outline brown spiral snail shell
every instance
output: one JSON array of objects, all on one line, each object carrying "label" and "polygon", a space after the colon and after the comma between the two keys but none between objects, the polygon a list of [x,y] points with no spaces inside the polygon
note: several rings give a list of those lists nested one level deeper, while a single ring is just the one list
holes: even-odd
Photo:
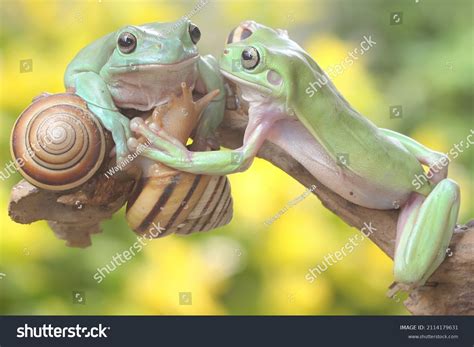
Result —
[{"label": "brown spiral snail shell", "polygon": [[[67,246],[86,247],[91,244],[91,234],[98,232],[101,221],[108,218],[127,202],[126,217],[130,228],[140,235],[156,238],[173,233],[184,234],[215,229],[230,222],[233,212],[233,202],[228,178],[223,176],[197,175],[173,169],[134,153],[129,154],[135,159],[131,165],[117,171],[111,170],[116,161],[104,155],[113,147],[112,138],[88,109],[85,100],[72,93],[65,93],[45,96],[35,100],[20,116],[14,126],[11,139],[11,152],[20,172],[29,183],[44,190],[37,195],[26,186],[26,193],[20,181],[17,187],[21,194],[16,194],[10,205],[10,216],[19,223],[28,223],[39,219],[24,218],[24,216],[36,216],[33,209],[44,207],[41,216],[48,220],[50,226],[59,238],[67,241]],[[214,91],[194,102],[191,88],[182,83],[182,95],[172,97],[168,103],[155,109],[146,121],[162,127],[171,135],[185,144],[198,123],[201,113],[218,92]],[[202,151],[207,149],[195,147],[191,150]],[[141,137],[142,144],[147,141]]]},{"label": "brown spiral snail shell", "polygon": [[21,114],[14,125],[11,136],[11,154],[18,165],[18,169],[25,179],[37,187],[49,190],[62,191],[76,188],[90,179],[97,171],[103,162],[106,150],[106,144],[104,131],[100,123],[89,110],[85,101],[74,93],[63,93],[44,96],[34,101]]},{"label": "brown spiral snail shell", "polygon": [[[229,223],[233,214],[233,207],[229,179],[225,176],[197,175],[176,170],[142,157],[145,170],[127,204],[126,215],[129,226],[138,234],[154,238],[168,235],[172,233],[187,234],[194,232],[211,230]],[[152,116],[145,121],[149,124],[154,123],[163,128],[172,136],[185,144],[196,125],[202,112],[209,103],[219,92],[212,91],[194,103],[191,90],[182,82],[182,93],[179,97],[173,96],[168,104],[155,109]],[[142,137],[141,142],[146,142]]]}]

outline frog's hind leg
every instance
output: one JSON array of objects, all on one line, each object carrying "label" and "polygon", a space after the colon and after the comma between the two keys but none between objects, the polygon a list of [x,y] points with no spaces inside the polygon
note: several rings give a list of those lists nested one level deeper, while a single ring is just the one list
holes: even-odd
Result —
[{"label": "frog's hind leg", "polygon": [[427,175],[434,188],[428,188],[431,190],[426,198],[422,195],[414,192],[401,209],[397,227],[397,236],[394,263],[394,276],[396,281],[413,287],[423,285],[445,258],[447,248],[451,239],[458,216],[460,201],[460,192],[457,183],[447,178],[449,159],[445,154],[431,150],[418,142],[402,134],[386,129],[379,129],[380,133],[401,145],[423,164],[429,166],[429,171]]},{"label": "frog's hind leg", "polygon": [[388,129],[379,128],[379,130],[382,134],[399,143],[407,150],[416,157],[419,162],[429,167],[429,171],[427,175],[431,183],[436,184],[447,177],[449,159],[447,155],[430,149],[411,138],[407,136]]},{"label": "frog's hind leg", "polygon": [[407,203],[402,207],[397,226],[397,237],[394,261],[394,273],[395,281],[412,286],[423,285],[445,258],[447,248],[451,239],[458,216],[460,201],[460,193],[458,185],[450,179],[442,179],[426,198],[418,193],[413,193]]}]

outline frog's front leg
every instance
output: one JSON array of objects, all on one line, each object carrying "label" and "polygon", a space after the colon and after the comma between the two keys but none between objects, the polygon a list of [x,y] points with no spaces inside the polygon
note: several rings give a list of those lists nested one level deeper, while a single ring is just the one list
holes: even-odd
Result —
[{"label": "frog's front leg", "polygon": [[[160,162],[176,169],[197,174],[224,175],[242,171],[248,168],[265,140],[274,122],[272,119],[261,119],[249,124],[246,130],[244,144],[239,149],[227,151],[221,150],[217,151],[197,152],[188,151],[186,147],[170,138],[163,129],[152,128],[148,127],[141,118],[134,118],[130,124],[132,131],[146,138],[153,143],[156,148],[149,147],[140,151],[141,155]],[[130,150],[134,151],[138,146],[138,141],[130,138],[129,143]]]},{"label": "frog's front leg", "polygon": [[105,128],[111,132],[116,148],[117,163],[124,160],[128,153],[127,140],[131,137],[131,133],[129,125],[129,119],[120,113],[115,106],[109,91],[105,83],[99,75],[93,72],[83,72],[77,74],[74,79],[76,94],[83,98],[87,103],[88,107],[91,111],[100,121]]},{"label": "frog's front leg", "polygon": [[[434,172],[431,181],[435,186],[426,198],[420,194],[413,192],[410,198],[401,209],[397,226],[397,236],[394,263],[394,276],[396,281],[412,286],[423,285],[445,258],[447,248],[451,239],[457,219],[460,205],[460,192],[457,183],[449,179],[445,178],[447,174],[447,167],[443,165],[443,169],[438,172]],[[404,135],[385,129],[380,129],[383,134],[397,141],[418,159],[422,164],[429,165],[432,172],[434,165],[446,159],[446,155],[431,150],[412,139]]]},{"label": "frog's front leg", "polygon": [[225,108],[225,92],[223,79],[219,71],[218,63],[214,57],[208,54],[207,56],[201,57],[198,63],[198,67],[200,78],[198,81],[196,89],[204,94],[212,90],[218,89],[220,93],[216,98],[214,98],[204,111],[197,128],[194,139],[195,144],[193,148],[205,148],[208,146],[214,149],[220,148],[215,138],[215,131],[223,119]]}]

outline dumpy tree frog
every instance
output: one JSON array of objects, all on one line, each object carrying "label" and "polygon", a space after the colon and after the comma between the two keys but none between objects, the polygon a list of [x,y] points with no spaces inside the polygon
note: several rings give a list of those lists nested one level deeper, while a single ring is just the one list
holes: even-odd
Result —
[{"label": "dumpy tree frog", "polygon": [[[394,266],[395,281],[411,286],[422,285],[443,260],[456,223],[460,202],[460,193],[457,183],[447,178],[447,167],[437,173],[433,172],[432,178],[421,185],[415,178],[424,175],[423,165],[432,166],[439,161],[448,161],[445,155],[431,150],[410,138],[390,130],[380,129],[353,109],[337,90],[314,60],[282,30],[275,30],[248,20],[231,32],[220,60],[221,73],[240,87],[243,98],[249,102],[249,123],[246,130],[242,147],[233,151],[199,152],[193,153],[167,139],[162,129],[149,129],[140,119],[132,120],[131,129],[149,138],[157,148],[148,148],[143,154],[178,169],[196,173],[204,173],[224,175],[246,169],[265,139],[276,144],[292,156],[323,184],[350,202],[372,209],[401,209],[398,222]],[[311,83],[325,79],[329,82],[315,93],[311,93]],[[232,160],[240,155],[243,160]]]},{"label": "dumpy tree frog", "polygon": [[195,87],[195,91],[202,93],[217,89],[221,92],[206,109],[196,132],[195,142],[211,142],[214,131],[222,119],[225,105],[223,80],[219,72],[217,60],[211,56],[200,57],[196,46],[201,36],[199,28],[184,18],[172,23],[154,23],[137,26],[127,26],[95,41],[80,51],[67,67],[64,80],[66,88],[71,88],[87,102],[89,108],[101,122],[105,128],[111,131],[116,148],[117,161],[122,161],[128,152],[127,140],[130,136],[129,119],[121,113],[121,109],[149,110],[156,106],[167,102],[169,97],[181,91],[181,82],[185,82],[189,86]]}]

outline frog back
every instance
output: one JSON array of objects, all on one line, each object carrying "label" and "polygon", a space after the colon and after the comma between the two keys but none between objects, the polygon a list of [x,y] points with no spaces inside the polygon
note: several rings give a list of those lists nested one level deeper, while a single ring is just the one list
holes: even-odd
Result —
[{"label": "frog back", "polygon": [[[402,145],[382,134],[372,122],[358,113],[343,97],[327,77],[327,83],[312,96],[305,92],[310,84],[324,77],[326,73],[308,56],[296,70],[291,89],[291,95],[288,99],[287,106],[294,111],[295,115],[323,147],[331,158],[337,162],[343,171],[349,171],[363,179],[371,180],[375,184],[397,189],[403,189],[409,191],[416,190],[412,182],[417,176],[424,173],[422,166],[416,158]],[[428,183],[417,191],[425,196],[431,189]]]}]

